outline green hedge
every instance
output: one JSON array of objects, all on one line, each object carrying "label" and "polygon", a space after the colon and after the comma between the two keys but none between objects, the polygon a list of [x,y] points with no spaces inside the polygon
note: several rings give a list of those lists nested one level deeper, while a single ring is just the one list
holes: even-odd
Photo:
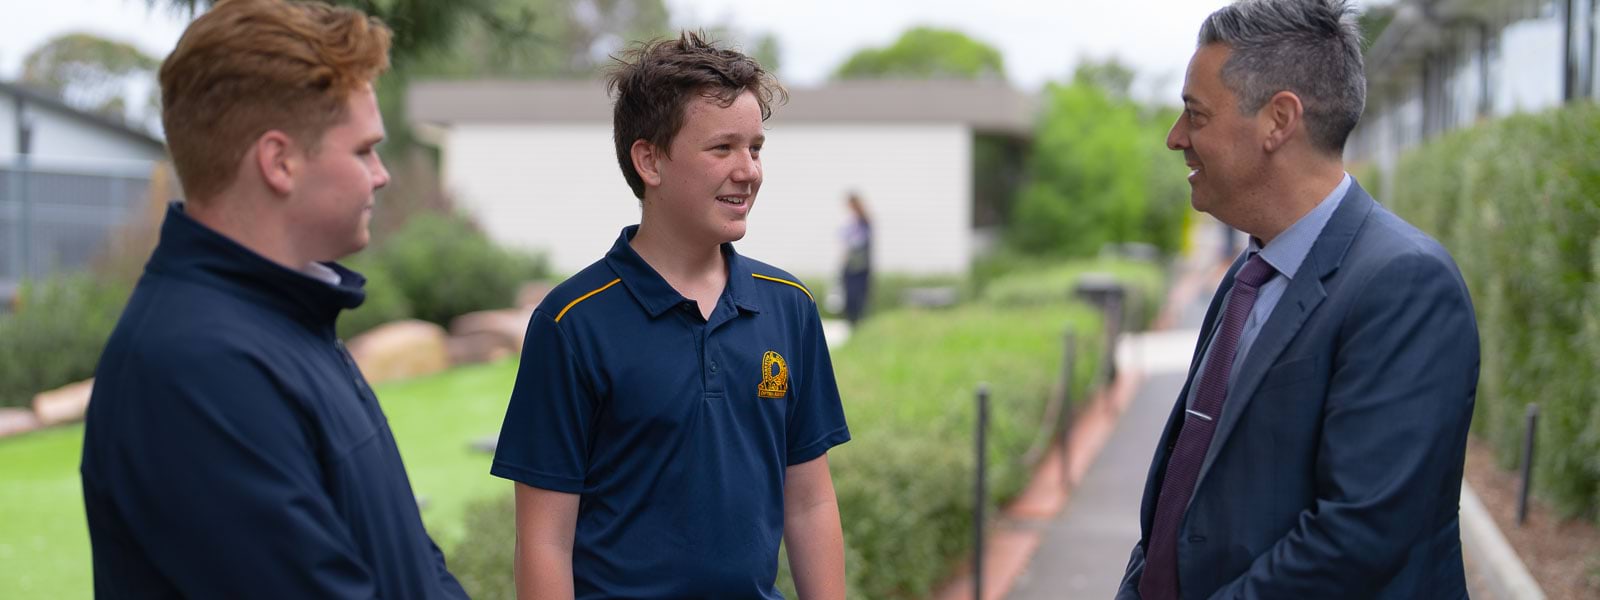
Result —
[{"label": "green hedge", "polygon": [[543,257],[498,246],[468,220],[458,216],[423,213],[412,217],[402,228],[359,256],[355,268],[374,270],[371,282],[383,286],[385,279],[403,294],[415,317],[447,326],[451,318],[474,311],[504,308],[513,304],[519,286],[528,281],[547,278],[548,269]]},{"label": "green hedge", "polygon": [[360,273],[368,280],[364,287],[365,299],[359,307],[342,313],[338,318],[336,328],[340,338],[347,340],[385,323],[411,318],[414,314],[411,302],[397,282],[395,276],[378,261],[367,258],[362,254],[342,263],[347,267]]},{"label": "green hedge", "polygon": [[[1008,304],[979,300],[946,310],[892,309],[864,322],[832,356],[854,440],[829,453],[846,541],[848,598],[924,598],[971,549],[974,395],[977,382],[989,381],[992,392],[989,458],[990,502],[997,506],[1018,494],[1030,475],[1023,457],[1035,442],[1050,391],[1059,377],[1065,330],[1076,330],[1077,354],[1071,397],[1082,400],[1100,369],[1102,336],[1099,313],[1085,304],[1067,301],[1063,292],[1055,302]],[[475,598],[511,598],[512,507],[509,496],[496,495],[468,509],[467,535],[449,553],[451,568]],[[1120,262],[1114,272],[1137,287],[1162,278],[1157,267]],[[780,560],[780,586],[788,597],[795,597],[785,560]],[[1039,279],[1070,290],[1071,282],[1053,275]],[[1057,267],[1083,272],[1088,267]]]},{"label": "green hedge", "polygon": [[100,356],[131,291],[123,284],[97,281],[86,273],[54,277],[25,285],[19,294],[16,312],[0,315],[0,407],[27,407],[37,393],[92,377]]},{"label": "green hedge", "polygon": [[989,381],[992,392],[989,457],[990,501],[997,506],[1020,492],[1030,473],[1022,458],[1036,438],[1050,389],[1057,380],[1062,362],[1063,334],[1069,327],[1080,332],[1072,397],[1082,399],[1099,365],[1101,336],[1082,334],[1102,330],[1098,313],[1083,304],[1065,303],[1008,308],[980,302],[945,311],[899,310],[866,322],[832,357],[855,440],[830,454],[846,539],[850,588],[863,598],[925,597],[971,548],[974,396],[976,383]]},{"label": "green hedge", "polygon": [[1453,253],[1465,276],[1478,314],[1483,359],[1472,432],[1492,444],[1503,466],[1514,466],[1519,458],[1526,404],[1536,402],[1542,406],[1535,478],[1537,490],[1568,515],[1592,514],[1600,504],[1600,375],[1600,234],[1600,114],[1600,107],[1588,103],[1541,114],[1512,117],[1442,137],[1403,157],[1393,175],[1393,196],[1382,199],[1407,219],[1438,238]]},{"label": "green hedge", "polygon": [[1074,297],[1076,285],[1081,277],[1088,274],[1108,275],[1122,283],[1127,290],[1124,309],[1124,324],[1139,329],[1151,323],[1165,298],[1166,285],[1164,272],[1146,262],[1116,258],[1103,258],[1090,261],[1076,261],[1038,269],[999,276],[983,288],[982,297],[985,301],[1002,306],[1022,306],[1061,301],[1063,298]]}]

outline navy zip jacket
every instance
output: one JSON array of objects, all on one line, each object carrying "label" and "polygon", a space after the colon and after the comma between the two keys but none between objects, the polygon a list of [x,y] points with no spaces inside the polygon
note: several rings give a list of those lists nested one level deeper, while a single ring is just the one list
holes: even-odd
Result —
[{"label": "navy zip jacket", "polygon": [[343,280],[333,285],[271,262],[188,217],[178,202],[168,209],[158,245],[101,357],[87,418],[81,472],[90,533],[96,597],[293,598],[463,598],[467,596],[445,567],[443,557],[426,533],[397,446],[376,398],[333,332],[337,314],[363,301],[362,276],[330,263]]}]

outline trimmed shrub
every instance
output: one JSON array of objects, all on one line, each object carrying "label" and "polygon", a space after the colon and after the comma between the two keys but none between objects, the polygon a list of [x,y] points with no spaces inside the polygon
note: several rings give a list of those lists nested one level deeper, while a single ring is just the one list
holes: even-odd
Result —
[{"label": "trimmed shrub", "polygon": [[364,263],[377,265],[405,296],[415,317],[445,326],[456,316],[480,310],[505,308],[513,303],[519,286],[524,282],[547,277],[548,269],[543,257],[500,247],[464,217],[423,212],[413,217],[400,229],[364,255]]},{"label": "trimmed shrub", "polygon": [[465,511],[465,533],[461,542],[451,547],[446,556],[448,570],[456,577],[470,597],[481,600],[512,600],[516,598],[513,574],[516,530],[514,496],[510,493],[502,493],[479,499],[471,503]]},{"label": "trimmed shrub", "polygon": [[925,597],[971,547],[973,450],[976,384],[987,381],[992,389],[989,445],[990,502],[996,506],[1015,496],[1026,482],[1030,466],[1023,459],[1042,431],[1041,422],[1050,391],[1060,375],[1064,331],[1070,327],[1079,332],[1072,398],[1083,399],[1100,367],[1101,336],[1083,334],[1102,331],[1097,311],[1085,305],[1063,301],[1054,304],[1008,307],[979,302],[944,311],[900,310],[864,323],[832,357],[855,440],[829,453],[850,557],[849,585],[864,598]]},{"label": "trimmed shrub", "polygon": [[365,288],[366,298],[358,308],[346,311],[339,316],[336,328],[339,338],[347,340],[385,323],[411,318],[413,314],[410,302],[391,274],[377,262],[362,257],[344,263],[347,267],[360,273],[368,279]]},{"label": "trimmed shrub", "polygon": [[1075,288],[1081,277],[1093,273],[1110,275],[1125,286],[1128,295],[1124,301],[1124,324],[1135,329],[1141,329],[1152,321],[1165,298],[1165,278],[1161,269],[1150,263],[1128,259],[1105,258],[1093,261],[1058,262],[1053,266],[1015,273],[996,278],[983,289],[982,300],[1001,306],[1024,306],[1058,302],[1075,297]]},{"label": "trimmed shrub", "polygon": [[1600,107],[1586,103],[1535,115],[1516,116],[1438,138],[1403,157],[1393,177],[1393,197],[1380,199],[1451,249],[1468,283],[1479,321],[1483,357],[1472,432],[1492,444],[1503,467],[1518,462],[1526,404],[1538,402],[1542,409],[1535,479],[1537,490],[1567,515],[1594,514],[1600,503],[1600,403],[1595,402],[1600,385],[1600,244],[1600,163],[1593,156],[1600,143]]},{"label": "trimmed shrub", "polygon": [[0,406],[27,407],[36,393],[92,377],[102,350],[125,305],[131,290],[121,284],[101,282],[89,275],[80,273],[57,276],[25,285],[19,294],[18,311],[0,316]]}]

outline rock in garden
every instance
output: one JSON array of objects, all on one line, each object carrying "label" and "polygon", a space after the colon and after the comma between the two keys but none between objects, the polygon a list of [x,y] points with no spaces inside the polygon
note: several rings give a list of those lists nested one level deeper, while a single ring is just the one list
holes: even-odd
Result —
[{"label": "rock in garden", "polygon": [[405,320],[385,324],[352,339],[348,344],[349,350],[369,384],[428,375],[448,369],[451,365],[448,354],[445,329],[435,324],[418,320]]},{"label": "rock in garden", "polygon": [[93,378],[37,394],[32,401],[33,412],[42,426],[50,426],[82,419],[88,406],[93,382]]}]

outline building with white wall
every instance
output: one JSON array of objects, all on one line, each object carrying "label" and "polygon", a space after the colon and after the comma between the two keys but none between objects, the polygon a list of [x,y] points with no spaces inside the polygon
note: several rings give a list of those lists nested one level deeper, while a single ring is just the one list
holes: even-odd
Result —
[{"label": "building with white wall", "polygon": [[[846,193],[860,191],[875,221],[875,267],[881,271],[920,274],[963,273],[983,246],[999,212],[983,179],[1018,175],[1021,168],[977,168],[975,146],[1018,149],[1031,134],[1034,112],[1033,98],[993,82],[863,81],[790,91],[789,102],[775,107],[762,153],[765,181],[751,213],[749,235],[737,244],[741,252],[807,277],[834,274],[844,255],[839,233],[847,221]],[[600,82],[421,82],[410,89],[409,119],[440,148],[442,179],[458,205],[471,212],[497,241],[546,252],[557,272],[574,272],[605,254],[623,226],[638,222],[639,206],[620,171],[611,135],[611,103]]]},{"label": "building with white wall", "polygon": [[118,120],[74,109],[57,99],[11,83],[0,82],[0,165],[15,164],[23,142],[21,132],[25,125],[30,131],[30,163],[41,169],[136,169],[146,176],[153,162],[165,159],[166,153],[162,140],[149,133],[129,126]]}]

